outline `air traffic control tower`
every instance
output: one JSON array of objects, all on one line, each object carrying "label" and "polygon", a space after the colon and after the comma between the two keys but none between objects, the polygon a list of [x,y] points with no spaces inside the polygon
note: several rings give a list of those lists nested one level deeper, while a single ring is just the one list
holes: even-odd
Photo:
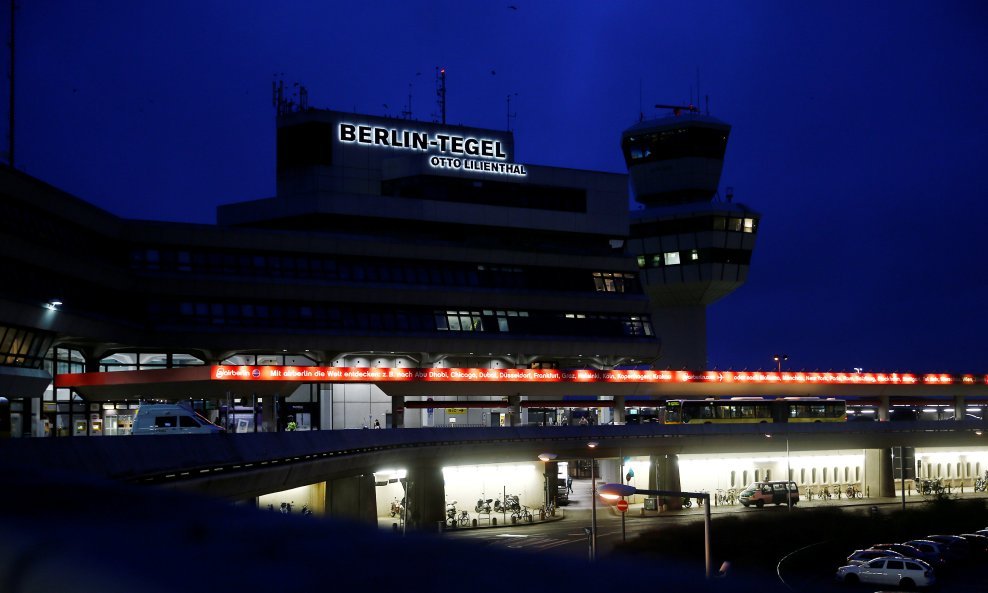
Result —
[{"label": "air traffic control tower", "polygon": [[636,200],[644,208],[632,211],[626,250],[637,262],[643,287],[649,297],[653,326],[662,342],[661,356],[654,364],[655,368],[691,369],[709,369],[706,348],[706,307],[738,288],[746,281],[760,216],[742,204],[734,202],[730,190],[723,199],[719,197],[718,188],[731,125],[690,107],[673,107],[671,115],[637,123],[622,133],[622,147]]}]

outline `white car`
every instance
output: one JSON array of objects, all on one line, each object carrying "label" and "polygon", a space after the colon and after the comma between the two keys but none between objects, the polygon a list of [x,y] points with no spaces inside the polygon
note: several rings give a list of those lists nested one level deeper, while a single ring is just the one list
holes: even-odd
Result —
[{"label": "white car", "polygon": [[851,565],[840,567],[837,572],[837,579],[849,584],[855,584],[859,582],[876,584],[893,585],[903,588],[910,588],[918,586],[929,586],[935,583],[935,578],[933,570],[929,565],[922,561],[909,558],[884,557],[874,559],[862,565]]},{"label": "white car", "polygon": [[865,564],[873,559],[887,557],[905,557],[901,554],[891,550],[869,549],[857,550],[847,557],[847,565],[860,565]]}]

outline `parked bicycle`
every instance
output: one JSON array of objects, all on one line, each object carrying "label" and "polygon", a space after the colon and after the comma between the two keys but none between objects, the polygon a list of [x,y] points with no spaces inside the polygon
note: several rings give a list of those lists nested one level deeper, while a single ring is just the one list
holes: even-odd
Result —
[{"label": "parked bicycle", "polygon": [[397,497],[391,503],[390,513],[391,517],[395,517],[401,515],[403,511],[404,507],[404,497],[399,501]]},{"label": "parked bicycle", "polygon": [[520,521],[529,522],[533,522],[534,517],[527,506],[519,506],[521,507],[511,512],[511,519],[512,523],[516,523]]},{"label": "parked bicycle", "polygon": [[974,492],[985,492],[988,488],[988,471],[986,471],[984,475],[976,479],[974,483]]},{"label": "parked bicycle", "polygon": [[452,527],[457,527],[458,515],[456,507],[457,501],[454,501],[446,504],[446,518],[445,522],[447,526]]},{"label": "parked bicycle", "polygon": [[847,498],[849,499],[862,498],[863,496],[860,490],[854,484],[850,484],[847,488],[845,492]]}]

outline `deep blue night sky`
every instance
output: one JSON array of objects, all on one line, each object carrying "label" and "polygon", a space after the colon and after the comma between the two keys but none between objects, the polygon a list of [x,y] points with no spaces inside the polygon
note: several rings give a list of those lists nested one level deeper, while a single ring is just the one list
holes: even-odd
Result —
[{"label": "deep blue night sky", "polygon": [[[310,106],[397,116],[411,102],[413,118],[434,119],[436,66],[448,71],[448,122],[503,129],[510,94],[517,162],[624,172],[618,138],[640,113],[656,117],[655,103],[688,102],[697,92],[709,96],[710,113],[734,125],[721,184],[763,216],[748,284],[708,310],[710,368],[773,368],[772,354],[785,351],[791,369],[828,370],[988,372],[983,337],[988,334],[985,215],[988,181],[982,174],[988,151],[988,8],[977,2],[795,2],[534,2],[530,0],[421,2],[236,2],[174,0],[170,2],[20,0],[17,23],[16,167],[123,217],[211,223],[216,205],[274,194],[274,116],[270,88],[275,76],[307,86]],[[6,40],[9,3],[0,19]]]}]

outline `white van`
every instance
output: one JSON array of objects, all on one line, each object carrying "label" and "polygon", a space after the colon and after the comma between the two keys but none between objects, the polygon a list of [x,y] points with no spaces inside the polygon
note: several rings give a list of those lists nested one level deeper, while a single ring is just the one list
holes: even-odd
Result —
[{"label": "white van", "polygon": [[133,424],[132,435],[184,434],[208,434],[226,432],[223,428],[211,423],[204,417],[190,409],[181,405],[173,404],[141,404],[138,408]]}]

